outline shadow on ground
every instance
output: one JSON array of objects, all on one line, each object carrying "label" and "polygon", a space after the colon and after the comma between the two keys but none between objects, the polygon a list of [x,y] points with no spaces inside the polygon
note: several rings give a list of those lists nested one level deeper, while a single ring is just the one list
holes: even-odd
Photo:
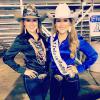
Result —
[{"label": "shadow on ground", "polygon": [[89,82],[83,79],[80,79],[81,88],[80,91],[79,96],[79,100],[95,100],[99,98],[100,98],[100,85],[91,85],[88,83]]}]

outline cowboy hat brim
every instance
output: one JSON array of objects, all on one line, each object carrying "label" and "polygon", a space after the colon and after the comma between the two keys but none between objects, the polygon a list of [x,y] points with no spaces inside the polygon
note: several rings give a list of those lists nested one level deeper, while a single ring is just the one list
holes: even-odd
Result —
[{"label": "cowboy hat brim", "polygon": [[77,15],[75,14],[71,14],[67,16],[58,15],[60,16],[54,16],[53,19],[60,18],[71,18],[76,19],[77,17]]},{"label": "cowboy hat brim", "polygon": [[41,17],[29,16],[25,16],[27,17],[21,17],[16,19],[19,21],[20,21],[24,19],[39,19]]},{"label": "cowboy hat brim", "polygon": [[15,15],[15,17],[19,23],[23,18],[36,18],[42,20],[40,21],[44,21],[46,17],[46,14],[43,15],[38,17],[36,16],[28,16],[24,17],[20,15],[16,14],[18,15]]},{"label": "cowboy hat brim", "polygon": [[17,20],[19,22],[24,19],[27,18],[31,18],[29,19],[35,18],[40,19],[38,18],[42,18],[38,16],[39,17],[35,16],[30,16],[32,15],[23,17],[22,15],[17,15],[19,14],[16,15],[15,13],[15,17]]}]

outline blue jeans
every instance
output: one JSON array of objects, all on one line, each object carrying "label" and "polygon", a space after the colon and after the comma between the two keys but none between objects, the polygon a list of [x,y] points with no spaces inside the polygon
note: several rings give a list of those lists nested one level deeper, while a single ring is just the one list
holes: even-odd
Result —
[{"label": "blue jeans", "polygon": [[34,79],[30,79],[28,76],[24,75],[23,80],[24,78],[24,83],[25,89],[30,99],[31,100],[45,100],[45,98],[47,94],[49,87],[49,82],[50,84],[49,80],[49,76],[48,76],[44,79],[40,79],[36,78]]},{"label": "blue jeans", "polygon": [[74,78],[70,78],[69,76],[64,77],[63,75],[63,80],[59,81],[53,76],[55,75],[51,75],[50,91],[50,100],[63,100],[64,97],[64,100],[79,100],[77,99],[80,88],[79,79],[78,75],[77,74]]}]

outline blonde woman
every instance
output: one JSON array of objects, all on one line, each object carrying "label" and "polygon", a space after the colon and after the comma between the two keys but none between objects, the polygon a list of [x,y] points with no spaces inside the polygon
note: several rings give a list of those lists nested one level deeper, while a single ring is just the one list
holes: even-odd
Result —
[{"label": "blonde woman", "polygon": [[[54,30],[53,34],[50,38],[50,56],[51,62],[50,66],[51,72],[50,92],[50,100],[78,100],[77,98],[80,87],[78,73],[84,72],[87,69],[95,62],[98,56],[98,55],[96,52],[89,43],[88,43],[79,35],[78,34],[75,29],[74,24],[74,16],[71,12],[70,9],[67,4],[59,4],[56,9],[55,12],[55,17],[53,20],[54,26]],[[82,52],[86,55],[86,57],[85,61],[80,64],[76,66],[75,63],[76,52],[78,51],[78,50]]]},{"label": "blonde woman", "polygon": [[[8,65],[17,72],[22,74],[23,75],[24,85],[27,93],[30,99],[31,100],[45,100],[46,95],[48,90],[49,84],[48,68],[47,57],[47,53],[46,51],[47,45],[45,37],[42,36],[41,27],[41,19],[38,15],[38,13],[34,5],[33,4],[29,5],[31,4],[27,5],[26,5],[23,11],[23,16],[16,16],[19,18],[16,20],[20,21],[22,30],[21,34],[17,36],[14,42],[7,52],[5,54],[3,58],[4,63],[6,63]],[[24,54],[25,58],[25,66],[23,67],[16,63],[14,60],[15,56],[20,52],[22,52]]]}]

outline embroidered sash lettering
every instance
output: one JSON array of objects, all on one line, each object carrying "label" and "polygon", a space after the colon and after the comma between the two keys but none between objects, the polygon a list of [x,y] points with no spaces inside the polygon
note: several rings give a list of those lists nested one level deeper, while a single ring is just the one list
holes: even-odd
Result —
[{"label": "embroidered sash lettering", "polygon": [[60,55],[58,43],[58,39],[54,41],[54,37],[56,36],[51,36],[50,43],[51,41],[51,50],[53,58],[57,66],[57,67],[61,74],[66,75],[68,75],[67,70],[66,72],[67,65],[63,59],[62,59]]}]

